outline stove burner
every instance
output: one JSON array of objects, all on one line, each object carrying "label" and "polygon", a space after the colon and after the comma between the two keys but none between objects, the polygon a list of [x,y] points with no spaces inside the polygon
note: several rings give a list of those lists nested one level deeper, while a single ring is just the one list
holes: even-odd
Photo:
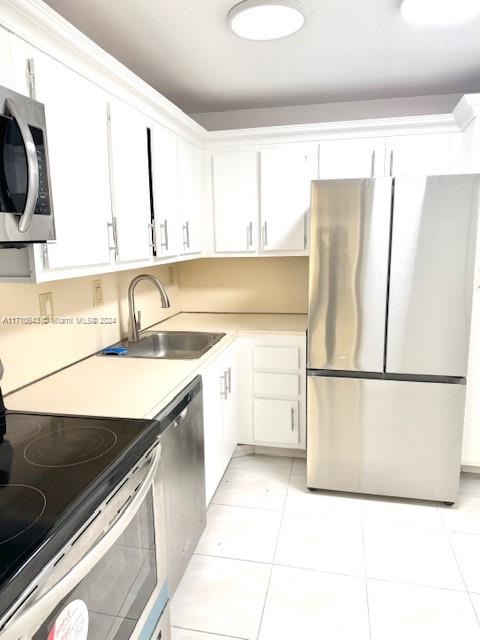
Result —
[{"label": "stove burner", "polygon": [[68,467],[88,463],[101,457],[113,448],[117,442],[117,436],[111,429],[95,426],[84,426],[65,429],[42,436],[27,445],[24,451],[24,458],[30,463],[36,466],[52,468],[57,467]]},{"label": "stove burner", "polygon": [[4,437],[7,442],[2,442],[0,439],[0,446],[10,443],[13,444],[26,440],[37,435],[41,429],[40,423],[23,415],[7,414],[7,427],[8,431]]},{"label": "stove burner", "polygon": [[46,499],[44,494],[39,490],[29,485],[13,484],[11,485],[0,485],[0,514],[8,514],[8,517],[0,517],[0,545],[10,541],[29,529],[37,522],[44,512],[46,505]]}]

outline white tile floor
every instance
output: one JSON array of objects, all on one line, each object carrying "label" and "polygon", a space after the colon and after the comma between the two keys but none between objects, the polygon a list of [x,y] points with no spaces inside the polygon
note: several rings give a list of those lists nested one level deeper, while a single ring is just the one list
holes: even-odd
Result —
[{"label": "white tile floor", "polygon": [[480,639],[480,476],[466,475],[462,477],[460,499],[454,507],[415,502],[306,491],[305,461],[267,456],[248,456],[233,459],[210,506],[207,528],[172,602],[173,640],[401,640]]}]

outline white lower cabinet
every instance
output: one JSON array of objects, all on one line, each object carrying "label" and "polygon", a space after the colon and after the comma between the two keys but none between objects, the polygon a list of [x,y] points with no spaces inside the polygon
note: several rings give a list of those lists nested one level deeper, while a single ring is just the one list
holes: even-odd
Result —
[{"label": "white lower cabinet", "polygon": [[202,374],[203,384],[204,427],[205,451],[205,478],[206,500],[207,506],[212,498],[235,449],[237,442],[237,426],[236,409],[238,394],[236,356],[236,344],[234,344],[212,362]]},{"label": "white lower cabinet", "polygon": [[253,418],[255,442],[260,443],[275,444],[275,446],[288,446],[297,447],[299,443],[299,401],[289,400],[258,398],[254,398],[253,403]]},{"label": "white lower cabinet", "polygon": [[256,336],[248,336],[238,338],[238,347],[239,377],[238,386],[241,399],[237,414],[237,433],[239,443],[263,446],[304,449],[306,445],[306,334],[260,334]]}]

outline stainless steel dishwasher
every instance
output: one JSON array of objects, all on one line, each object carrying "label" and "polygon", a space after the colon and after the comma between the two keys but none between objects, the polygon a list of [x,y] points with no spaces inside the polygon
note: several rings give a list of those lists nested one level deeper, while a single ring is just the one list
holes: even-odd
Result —
[{"label": "stainless steel dishwasher", "polygon": [[162,487],[165,507],[168,585],[170,596],[174,593],[205,527],[206,520],[203,413],[202,380],[198,375],[172,402],[172,422],[161,437],[162,449],[159,477]]}]

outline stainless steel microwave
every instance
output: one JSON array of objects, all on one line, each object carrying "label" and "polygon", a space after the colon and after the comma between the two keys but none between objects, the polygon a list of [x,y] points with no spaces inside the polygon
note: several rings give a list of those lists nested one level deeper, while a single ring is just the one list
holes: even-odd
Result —
[{"label": "stainless steel microwave", "polygon": [[44,105],[4,87],[0,88],[0,246],[40,242],[55,240],[55,232],[49,172]]}]

